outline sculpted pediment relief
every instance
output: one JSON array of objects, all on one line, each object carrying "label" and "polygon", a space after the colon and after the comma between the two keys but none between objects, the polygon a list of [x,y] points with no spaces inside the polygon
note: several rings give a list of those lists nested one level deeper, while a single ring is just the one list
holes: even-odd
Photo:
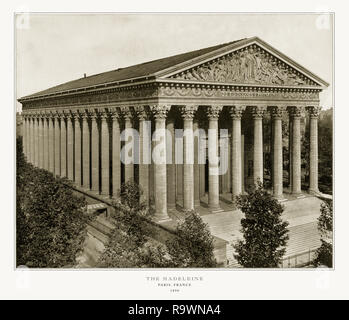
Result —
[{"label": "sculpted pediment relief", "polygon": [[252,45],[230,53],[221,57],[173,75],[170,78],[185,80],[189,80],[209,82],[218,82],[227,83],[272,85],[305,86],[320,86],[318,84],[262,48],[256,45]]}]

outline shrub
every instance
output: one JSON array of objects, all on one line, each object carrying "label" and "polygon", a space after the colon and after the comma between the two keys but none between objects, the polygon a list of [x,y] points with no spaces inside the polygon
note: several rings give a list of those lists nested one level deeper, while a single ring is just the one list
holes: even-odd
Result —
[{"label": "shrub", "polygon": [[234,246],[236,253],[235,257],[240,265],[249,268],[262,268],[277,267],[280,263],[283,256],[285,254],[288,237],[288,222],[282,222],[281,215],[284,209],[282,205],[271,195],[259,183],[253,191],[247,195],[242,195],[237,197],[236,202],[239,209],[245,214],[245,218],[241,220],[243,239],[238,241]]},{"label": "shrub", "polygon": [[32,267],[49,267],[53,268],[74,265],[76,256],[82,249],[86,233],[86,224],[90,218],[83,210],[86,204],[83,198],[75,196],[69,186],[69,182],[62,179],[57,179],[50,172],[36,168],[26,162],[22,150],[22,139],[17,139],[17,148],[16,197],[16,231],[17,265],[26,265]]}]

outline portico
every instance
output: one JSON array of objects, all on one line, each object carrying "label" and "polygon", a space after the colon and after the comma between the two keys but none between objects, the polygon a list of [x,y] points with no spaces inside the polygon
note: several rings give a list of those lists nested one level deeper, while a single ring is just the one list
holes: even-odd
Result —
[{"label": "portico", "polygon": [[[301,135],[300,124],[302,116],[309,118],[310,158],[309,192],[317,193],[318,155],[317,120],[319,112],[319,94],[328,84],[258,38],[250,38],[117,70],[103,74],[79,79],[20,99],[23,105],[24,151],[29,162],[58,176],[70,179],[79,187],[109,198],[118,198],[121,184],[128,181],[134,181],[140,185],[143,191],[143,200],[155,209],[155,217],[158,221],[169,219],[169,211],[176,209],[189,211],[202,204],[200,200],[207,195],[210,212],[221,212],[220,195],[231,193],[231,202],[249,186],[265,179],[264,122],[266,117],[270,117],[271,138],[268,142],[272,161],[271,179],[272,191],[275,197],[282,199],[284,179],[282,128],[285,114],[289,115],[290,164],[289,171],[291,191],[296,195],[301,193]],[[122,149],[130,140],[133,144],[132,154],[122,155]],[[247,140],[251,142],[251,157],[247,151]],[[251,132],[244,127],[246,122],[250,123]],[[226,170],[220,171],[226,160]],[[183,129],[181,138],[179,129]],[[245,175],[251,176],[251,182]]]}]

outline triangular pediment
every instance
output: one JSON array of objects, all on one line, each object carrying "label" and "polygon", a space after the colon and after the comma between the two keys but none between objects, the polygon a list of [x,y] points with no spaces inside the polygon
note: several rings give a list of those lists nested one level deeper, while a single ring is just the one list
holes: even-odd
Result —
[{"label": "triangular pediment", "polygon": [[203,62],[194,64],[173,72],[168,73],[162,77],[179,80],[199,82],[238,84],[265,85],[286,86],[318,87],[326,86],[327,83],[291,60],[284,55],[280,56],[275,52],[264,46],[258,44],[255,40],[254,42],[245,46],[222,54],[222,52],[215,57],[211,57]]}]

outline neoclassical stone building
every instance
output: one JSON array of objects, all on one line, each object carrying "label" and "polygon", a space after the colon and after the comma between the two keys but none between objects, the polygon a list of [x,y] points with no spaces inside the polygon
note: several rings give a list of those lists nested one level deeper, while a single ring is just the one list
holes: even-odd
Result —
[{"label": "neoclassical stone building", "polygon": [[[169,210],[179,206],[186,211],[199,206],[203,197],[208,198],[208,205],[212,212],[220,210],[220,194],[231,194],[232,200],[245,189],[246,185],[265,179],[266,148],[263,138],[263,117],[270,119],[271,136],[269,147],[272,164],[271,177],[273,194],[280,199],[283,195],[282,115],[288,112],[290,135],[290,187],[293,194],[301,193],[301,117],[308,117],[310,134],[310,192],[318,192],[318,150],[317,121],[319,110],[319,94],[328,84],[317,76],[257,37],[240,40],[79,79],[21,98],[24,129],[24,152],[29,162],[36,166],[50,171],[56,175],[70,179],[82,190],[89,190],[102,197],[117,198],[121,184],[129,180],[134,180],[142,186],[144,199],[154,206],[157,220],[167,219]],[[228,130],[228,134],[219,138],[226,141],[228,148],[228,171],[221,176],[215,169],[219,165],[208,157],[206,163],[198,163],[200,140],[190,135],[183,139],[184,157],[183,164],[174,163],[175,144],[166,152],[167,164],[142,161],[145,156],[143,147],[139,149],[139,164],[123,163],[119,157],[123,143],[119,136],[124,129],[135,128],[139,131],[138,147],[145,140],[144,121],[151,121],[151,131],[167,128],[175,140],[174,129],[195,130],[200,127],[206,130],[223,128]],[[207,153],[220,154],[218,134],[207,136]]]}]

